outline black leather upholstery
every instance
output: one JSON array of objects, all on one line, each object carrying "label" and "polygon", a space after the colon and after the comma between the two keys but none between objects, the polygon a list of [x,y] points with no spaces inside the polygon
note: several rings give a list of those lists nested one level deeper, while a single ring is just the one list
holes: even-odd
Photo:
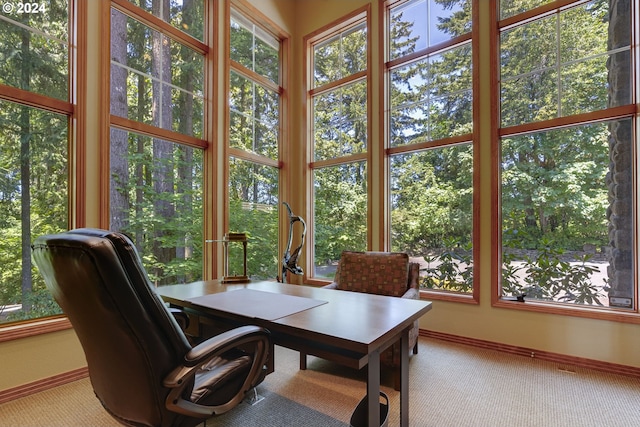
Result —
[{"label": "black leather upholstery", "polygon": [[264,379],[266,362],[271,346],[269,332],[256,326],[246,326],[221,334],[192,347],[173,316],[155,291],[146,274],[134,245],[124,234],[95,229],[77,229],[69,232],[37,238],[32,248],[33,259],[55,299],[68,317],[84,349],[94,392],[108,412],[126,426],[194,426],[213,415],[225,412],[241,402],[245,394]]}]

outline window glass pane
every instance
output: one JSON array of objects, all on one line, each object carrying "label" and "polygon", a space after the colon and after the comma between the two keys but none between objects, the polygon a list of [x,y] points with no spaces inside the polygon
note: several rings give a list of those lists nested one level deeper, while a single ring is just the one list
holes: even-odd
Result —
[{"label": "window glass pane", "polygon": [[238,13],[232,12],[230,31],[230,58],[251,70],[269,79],[275,83],[279,83],[279,41],[274,37],[270,35],[247,19],[243,17]]},{"label": "window glass pane", "polygon": [[567,116],[599,110],[608,108],[608,77],[607,64],[610,60],[609,56],[605,55],[570,64],[562,68],[560,78],[560,92],[561,96],[560,103],[561,111],[560,116]]},{"label": "window glass pane", "polygon": [[343,250],[364,251],[367,247],[367,191],[366,162],[358,162],[313,170],[314,200],[314,272],[313,277],[334,277],[336,265]]},{"label": "window glass pane", "polygon": [[200,138],[203,131],[203,96],[204,62],[203,56],[183,45],[174,41],[112,8],[111,73],[111,114]]},{"label": "window glass pane", "polygon": [[[633,136],[631,119],[611,122],[585,125],[559,130],[553,130],[503,139],[501,165],[502,199],[502,241],[503,251],[502,284],[503,294],[507,296],[526,294],[526,298],[598,306],[614,306],[631,308],[634,304],[632,259],[636,259],[633,240],[635,233],[633,223]],[[618,154],[610,159],[610,147]]]},{"label": "window glass pane", "polygon": [[[630,15],[622,14],[612,23],[609,19],[608,2],[594,1],[561,11],[547,17],[529,22],[501,33],[501,126],[509,126],[601,110],[610,106],[611,100],[608,96],[612,89],[610,85],[616,85],[616,102],[620,105],[631,103],[631,64],[629,60],[630,32]],[[616,68],[616,79],[610,79],[610,69]]]},{"label": "window glass pane", "polygon": [[433,56],[416,61],[390,71],[390,140],[392,146],[428,141],[472,132],[472,109],[471,44],[466,44]]},{"label": "window glass pane", "polygon": [[420,287],[456,292],[472,292],[473,282],[472,232],[473,220],[473,152],[471,144],[433,149],[416,153],[391,156],[391,250],[408,253],[412,261],[421,263]]},{"label": "window glass pane", "polygon": [[[561,61],[564,63],[583,60],[592,56],[606,54],[610,48],[608,44],[609,18],[609,1],[592,1],[583,5],[566,10],[560,13],[559,17]],[[619,37],[616,48],[630,45],[630,37],[623,38]],[[630,28],[630,16],[627,14],[625,27]],[[585,34],[587,27],[589,32]]]},{"label": "window glass pane", "polygon": [[324,42],[315,45],[313,49],[314,69],[314,88],[329,83],[367,69],[367,39],[366,24],[364,23],[339,34],[332,38]]},{"label": "window glass pane", "polygon": [[201,150],[113,128],[110,137],[110,229],[128,234],[139,251],[151,280],[157,285],[192,282],[202,278],[202,260],[203,178],[202,174],[203,154]]},{"label": "window glass pane", "polygon": [[68,229],[69,184],[68,117],[4,101],[0,101],[0,323],[41,317],[62,313],[48,292],[40,275],[31,263],[30,243],[40,235],[62,232]]},{"label": "window glass pane", "polygon": [[367,148],[367,88],[366,81],[359,81],[314,97],[314,160],[333,158],[352,154],[365,152]]},{"label": "window glass pane", "polygon": [[259,154],[274,159],[278,158],[279,99],[278,94],[238,74],[232,72],[230,87],[230,129],[229,136],[230,146]]},{"label": "window glass pane", "polygon": [[558,43],[557,24],[557,15],[552,16],[534,21],[502,32],[500,37],[501,61],[501,78],[519,77],[527,74],[546,70],[556,67],[557,57],[556,52]]},{"label": "window glass pane", "polygon": [[558,99],[557,74],[555,69],[536,73],[513,79],[503,80],[501,87],[501,121],[503,127],[526,123],[551,119],[558,116]]},{"label": "window glass pane", "polygon": [[532,9],[551,2],[555,0],[500,0],[499,4],[500,6],[500,19],[504,19]]},{"label": "window glass pane", "polygon": [[392,60],[448,40],[457,36],[471,32],[471,1],[465,0],[444,2],[440,0],[414,0],[391,9],[390,14],[389,41],[389,59]]},{"label": "window glass pane", "polygon": [[137,0],[129,0],[130,2],[179,29],[195,38],[202,41],[203,40],[204,10],[204,0],[163,0],[159,1]]},{"label": "window glass pane", "polygon": [[[69,100],[69,65],[68,42],[68,1],[52,0],[51,1],[31,3],[4,2],[4,6],[11,9],[11,13],[0,14],[0,83],[62,100]],[[18,13],[18,7],[36,8],[38,12]]]},{"label": "window glass pane", "polygon": [[[229,231],[247,233],[248,237],[247,252],[247,264],[248,274],[251,279],[272,279],[278,275],[278,263],[279,259],[278,248],[278,181],[279,169],[234,158],[231,157],[229,175],[229,201],[230,205],[229,216]],[[241,275],[243,271],[242,260],[241,256],[234,256],[229,259],[229,272],[233,275]]]}]

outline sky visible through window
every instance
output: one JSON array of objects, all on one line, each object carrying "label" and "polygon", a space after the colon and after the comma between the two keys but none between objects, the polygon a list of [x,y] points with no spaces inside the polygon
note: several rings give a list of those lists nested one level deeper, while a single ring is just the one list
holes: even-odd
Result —
[{"label": "sky visible through window", "polygon": [[392,10],[392,17],[402,13],[404,22],[413,23],[411,38],[418,37],[416,41],[415,50],[418,51],[450,39],[452,36],[440,30],[439,25],[441,21],[462,10],[459,4],[455,3],[449,8],[446,8],[435,0],[417,0],[408,3]]}]

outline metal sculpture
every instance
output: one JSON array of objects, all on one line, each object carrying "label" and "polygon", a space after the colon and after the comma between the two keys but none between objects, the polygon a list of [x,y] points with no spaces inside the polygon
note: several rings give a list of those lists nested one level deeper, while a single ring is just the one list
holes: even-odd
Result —
[{"label": "metal sculpture", "polygon": [[[282,263],[281,276],[278,281],[282,282],[286,282],[286,277],[287,271],[297,275],[303,275],[303,269],[297,265],[297,261],[304,243],[306,232],[306,222],[299,216],[293,215],[291,208],[287,202],[283,202],[283,205],[287,208],[289,220],[289,228],[288,243],[283,255]],[[294,224],[299,221],[303,225],[300,244],[291,252]]]}]

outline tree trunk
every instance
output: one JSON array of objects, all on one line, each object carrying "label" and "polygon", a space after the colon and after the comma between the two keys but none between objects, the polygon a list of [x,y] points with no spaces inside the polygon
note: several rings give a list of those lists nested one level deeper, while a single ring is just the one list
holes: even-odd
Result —
[{"label": "tree trunk", "polygon": [[[156,217],[153,247],[154,256],[160,265],[168,263],[175,258],[176,249],[167,245],[164,241],[170,233],[165,226],[172,221],[175,215],[175,209],[171,199],[174,192],[173,165],[173,143],[158,139],[153,139],[154,172],[154,192],[156,196],[154,203],[154,212]],[[171,82],[171,64],[170,47],[167,38],[155,31],[152,42],[152,75],[158,79],[153,81],[153,105],[152,109],[154,125],[166,129],[172,129],[172,112],[171,91],[169,86],[163,82]],[[154,0],[152,6],[154,15],[159,16],[165,20],[169,21],[169,9],[170,5],[168,0]],[[167,280],[161,268],[156,273],[159,278],[158,285],[165,284]]]},{"label": "tree trunk", "polygon": [[[191,192],[193,184],[193,148],[183,146],[179,148],[180,156],[180,163],[178,169],[178,189],[183,192],[180,215],[184,218],[193,218],[193,198]],[[194,80],[194,69],[188,68],[187,70],[183,70],[180,85],[186,92],[182,92],[179,99],[180,123],[179,132],[193,136],[193,114],[194,104],[193,100]],[[177,244],[176,257],[185,260],[191,257],[193,250],[192,246],[193,242],[189,241],[187,229],[190,225],[185,224],[180,228],[176,237]],[[187,28],[191,28],[193,23],[191,11],[193,7],[193,0],[184,0],[183,5],[183,25]],[[182,57],[186,62],[195,59],[193,50],[182,46],[181,51]],[[181,282],[191,281],[196,279],[182,275],[176,279]]]}]

